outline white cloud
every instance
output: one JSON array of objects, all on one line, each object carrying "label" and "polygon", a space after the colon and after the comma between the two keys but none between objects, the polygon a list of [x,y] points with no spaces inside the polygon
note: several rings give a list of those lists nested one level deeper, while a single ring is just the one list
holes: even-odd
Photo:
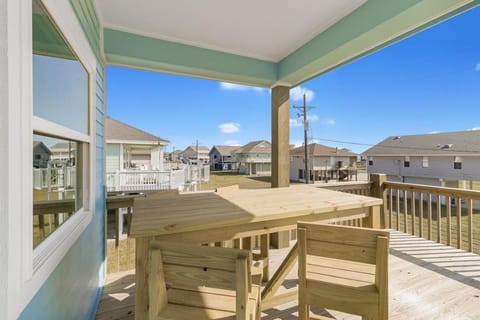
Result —
[{"label": "white cloud", "polygon": [[317,139],[312,139],[308,142],[310,143],[308,144],[315,143],[319,144],[321,142]]},{"label": "white cloud", "polygon": [[239,140],[226,140],[228,141],[224,141],[224,145],[233,146],[241,146],[241,144]]},{"label": "white cloud", "polygon": [[220,88],[224,90],[241,91],[250,91],[263,92],[267,90],[267,89],[259,87],[250,86],[237,84],[225,82],[220,82]]},{"label": "white cloud", "polygon": [[224,133],[230,134],[231,133],[236,133],[240,131],[240,124],[232,122],[227,122],[229,123],[225,123],[221,124],[218,126],[221,132]]},{"label": "white cloud", "polygon": [[307,115],[307,117],[308,121],[313,122],[319,120],[319,119],[318,115],[314,114],[310,114],[312,115]]},{"label": "white cloud", "polygon": [[467,130],[473,131],[480,130],[480,127],[474,127]]},{"label": "white cloud", "polygon": [[297,141],[289,141],[291,142],[289,143],[294,145],[294,147],[299,147],[303,145],[303,141],[295,140]]},{"label": "white cloud", "polygon": [[295,87],[290,90],[290,97],[292,101],[303,101],[303,96],[305,93],[306,97],[306,101],[309,102],[313,99],[315,94],[314,93],[313,91],[300,86],[296,87]]},{"label": "white cloud", "polygon": [[323,126],[324,125],[327,125],[332,126],[336,124],[336,121],[333,119],[330,119],[322,121]]},{"label": "white cloud", "polygon": [[480,62],[478,63],[477,63],[475,67],[475,71],[480,72]]},{"label": "white cloud", "polygon": [[303,126],[303,121],[302,121],[298,119],[290,119],[290,127],[299,127]]}]

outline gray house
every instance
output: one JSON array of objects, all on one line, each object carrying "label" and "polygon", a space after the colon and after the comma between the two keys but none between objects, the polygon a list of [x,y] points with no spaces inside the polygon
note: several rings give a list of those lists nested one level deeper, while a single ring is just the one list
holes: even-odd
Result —
[{"label": "gray house", "polygon": [[43,142],[39,141],[33,141],[33,167],[36,168],[47,168],[48,164],[49,159],[50,160],[52,153],[51,151]]},{"label": "gray house", "polygon": [[410,183],[424,184],[438,186],[456,187],[472,189],[480,179],[480,131],[476,130],[453,132],[388,137],[362,154],[367,157],[367,169],[369,173],[385,173],[388,180]]},{"label": "gray house", "polygon": [[210,167],[215,170],[234,170],[238,169],[238,164],[234,155],[233,156],[233,152],[239,148],[239,146],[232,146],[214,145],[210,151],[209,155],[210,157]]}]

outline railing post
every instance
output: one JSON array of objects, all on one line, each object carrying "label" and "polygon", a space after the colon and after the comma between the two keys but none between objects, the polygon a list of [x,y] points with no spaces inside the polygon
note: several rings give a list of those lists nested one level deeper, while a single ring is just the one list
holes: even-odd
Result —
[{"label": "railing post", "polygon": [[372,182],[371,192],[370,196],[379,198],[383,200],[383,204],[380,207],[380,219],[381,227],[383,228],[387,227],[386,226],[385,207],[387,200],[387,196],[386,189],[384,184],[387,180],[387,178],[385,174],[370,174],[369,177],[369,181]]}]

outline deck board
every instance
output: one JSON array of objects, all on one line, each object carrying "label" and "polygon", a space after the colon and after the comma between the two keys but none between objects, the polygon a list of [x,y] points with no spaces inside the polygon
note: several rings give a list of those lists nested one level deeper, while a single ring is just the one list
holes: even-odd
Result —
[{"label": "deck board", "polygon": [[[389,274],[389,282],[390,320],[414,319],[480,319],[480,256],[423,239],[397,232],[392,232],[390,251]],[[134,320],[134,270],[119,273],[109,274],[105,286],[98,310],[96,319],[103,320]],[[262,312],[262,320],[270,320],[277,319],[286,320],[297,319],[297,312],[296,301]],[[360,319],[360,317],[348,315],[339,312],[315,309],[314,312],[327,318],[344,319]],[[277,268],[288,251],[288,249],[271,250],[271,273]],[[296,285],[296,268],[294,268],[286,279],[281,290],[290,288]]]}]

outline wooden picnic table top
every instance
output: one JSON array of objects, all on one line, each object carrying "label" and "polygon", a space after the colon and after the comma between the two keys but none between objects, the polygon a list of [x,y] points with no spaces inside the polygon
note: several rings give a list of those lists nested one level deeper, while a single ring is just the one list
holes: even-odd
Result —
[{"label": "wooden picnic table top", "polygon": [[362,208],[366,210],[371,207],[381,205],[382,199],[334,191],[309,185],[296,185],[284,188],[241,189],[233,186],[224,188],[214,191],[187,193],[161,192],[142,198],[136,198],[134,202],[134,213],[130,233],[130,237],[141,237],[163,235],[182,232],[202,230],[213,228],[229,227],[243,224],[307,216]]}]

